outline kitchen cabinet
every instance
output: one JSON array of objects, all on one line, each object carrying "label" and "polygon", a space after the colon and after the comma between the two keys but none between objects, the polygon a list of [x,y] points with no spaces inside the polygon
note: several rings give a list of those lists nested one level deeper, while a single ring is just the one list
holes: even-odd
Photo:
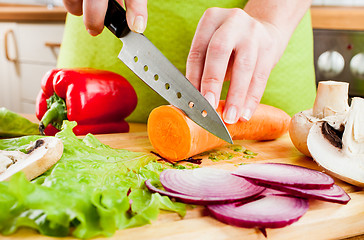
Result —
[{"label": "kitchen cabinet", "polygon": [[1,37],[0,42],[2,48],[0,58],[0,106],[6,107],[12,111],[26,113],[35,113],[35,103],[36,97],[40,89],[40,82],[43,75],[50,69],[54,68],[56,65],[59,48],[62,40],[64,27],[64,22],[33,22],[0,22],[0,33]]}]

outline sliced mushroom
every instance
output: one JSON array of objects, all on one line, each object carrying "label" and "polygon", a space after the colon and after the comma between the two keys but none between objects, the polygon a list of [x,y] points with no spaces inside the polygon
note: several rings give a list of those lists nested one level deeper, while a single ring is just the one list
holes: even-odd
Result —
[{"label": "sliced mushroom", "polygon": [[28,180],[31,180],[37,177],[46,171],[56,163],[61,157],[63,153],[63,145],[61,140],[55,137],[48,137],[37,140],[27,149],[29,153],[23,153],[19,151],[0,151],[0,181],[9,180],[11,176],[20,171],[24,172]]},{"label": "sliced mushroom", "polygon": [[342,180],[357,186],[364,187],[364,110],[364,98],[353,98],[345,123],[345,128],[343,131],[335,129],[326,122],[318,122],[314,124],[309,132],[307,142],[308,148],[314,160],[323,168],[334,176]]},{"label": "sliced mushroom", "polygon": [[13,164],[15,163],[12,160],[12,159],[5,155],[0,154],[0,174],[6,171],[7,168]]},{"label": "sliced mushroom", "polygon": [[330,122],[328,123],[336,129],[341,129],[349,107],[348,104],[348,91],[349,85],[347,82],[329,81],[321,81],[318,86],[316,98],[312,109],[300,112],[296,114],[292,117],[289,129],[290,138],[297,149],[306,156],[311,156],[307,146],[307,137],[313,124],[322,121]]}]

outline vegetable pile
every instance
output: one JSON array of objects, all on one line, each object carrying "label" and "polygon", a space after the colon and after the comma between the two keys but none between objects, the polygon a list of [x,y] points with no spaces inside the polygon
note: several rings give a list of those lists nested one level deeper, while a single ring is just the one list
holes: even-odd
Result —
[{"label": "vegetable pile", "polygon": [[[149,154],[132,152],[125,150],[113,149],[103,144],[90,134],[81,139],[77,138],[73,132],[74,122],[64,121],[63,130],[57,133],[56,137],[62,140],[64,147],[62,158],[48,171],[30,183],[22,173],[15,174],[8,182],[0,182],[0,232],[5,235],[12,234],[20,227],[30,227],[45,235],[56,236],[60,237],[70,235],[83,239],[99,236],[112,236],[116,230],[147,224],[156,219],[161,209],[177,212],[182,217],[185,213],[185,204],[173,202],[167,197],[156,194],[151,194],[144,185],[145,179],[151,179],[155,185],[159,183],[159,173],[164,169],[163,165],[155,161],[155,157]],[[0,150],[20,150],[25,152],[31,142],[35,141],[43,136],[25,136],[25,137],[0,140]]]},{"label": "vegetable pile", "polygon": [[317,199],[330,202],[345,204],[349,202],[350,198],[342,188],[335,184],[333,179],[322,172],[294,165],[274,163],[243,164],[232,172],[225,170],[210,168],[201,168],[189,170],[166,169],[160,175],[160,182],[165,190],[160,189],[149,180],[144,183],[150,191],[174,198],[179,201],[191,204],[205,205],[212,215],[217,219],[225,223],[241,227],[256,227],[265,232],[265,228],[278,228],[286,226],[295,222],[306,213],[309,207],[308,199]]},{"label": "vegetable pile", "polygon": [[[159,155],[170,161],[179,161],[209,150],[215,148],[225,145],[226,142],[210,133],[198,125],[185,115],[181,110],[169,105],[165,105],[156,108],[150,113],[147,124],[148,130],[148,135],[151,143]],[[282,110],[268,105],[260,104],[249,121],[239,121],[235,124],[226,124],[228,130],[233,139],[242,140],[273,140],[285,134],[288,130],[291,119],[289,115]],[[221,115],[226,102],[221,99],[217,112]]]}]

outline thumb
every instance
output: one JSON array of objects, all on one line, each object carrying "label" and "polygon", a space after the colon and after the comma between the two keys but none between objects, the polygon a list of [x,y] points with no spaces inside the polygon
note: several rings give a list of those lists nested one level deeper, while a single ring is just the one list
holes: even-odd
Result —
[{"label": "thumb", "polygon": [[147,0],[127,0],[125,1],[126,7],[126,17],[129,28],[133,31],[139,33],[143,33],[146,28],[148,15],[147,10]]}]

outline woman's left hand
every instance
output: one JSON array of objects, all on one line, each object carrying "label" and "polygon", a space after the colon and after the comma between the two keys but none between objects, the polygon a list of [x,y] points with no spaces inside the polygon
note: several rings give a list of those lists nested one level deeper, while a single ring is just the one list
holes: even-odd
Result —
[{"label": "woman's left hand", "polygon": [[200,90],[213,107],[217,108],[224,80],[230,80],[230,85],[223,114],[223,119],[226,123],[233,124],[239,120],[246,121],[250,119],[260,101],[265,89],[270,72],[277,63],[282,55],[294,30],[310,5],[310,1],[304,0],[279,1],[280,5],[276,1],[264,0],[250,0],[245,9],[234,9],[212,8],[206,10],[197,27],[187,61],[186,70],[186,76],[196,88]]},{"label": "woman's left hand", "polygon": [[232,9],[210,8],[205,13],[201,19],[197,28],[188,57],[186,75],[195,87],[200,90],[213,107],[217,107],[224,79],[231,80],[230,85],[223,114],[223,118],[226,123],[232,124],[242,118],[248,121],[259,103],[264,91],[270,72],[281,56],[285,47],[280,33],[276,27],[270,24],[261,22],[251,17],[243,9]]}]

